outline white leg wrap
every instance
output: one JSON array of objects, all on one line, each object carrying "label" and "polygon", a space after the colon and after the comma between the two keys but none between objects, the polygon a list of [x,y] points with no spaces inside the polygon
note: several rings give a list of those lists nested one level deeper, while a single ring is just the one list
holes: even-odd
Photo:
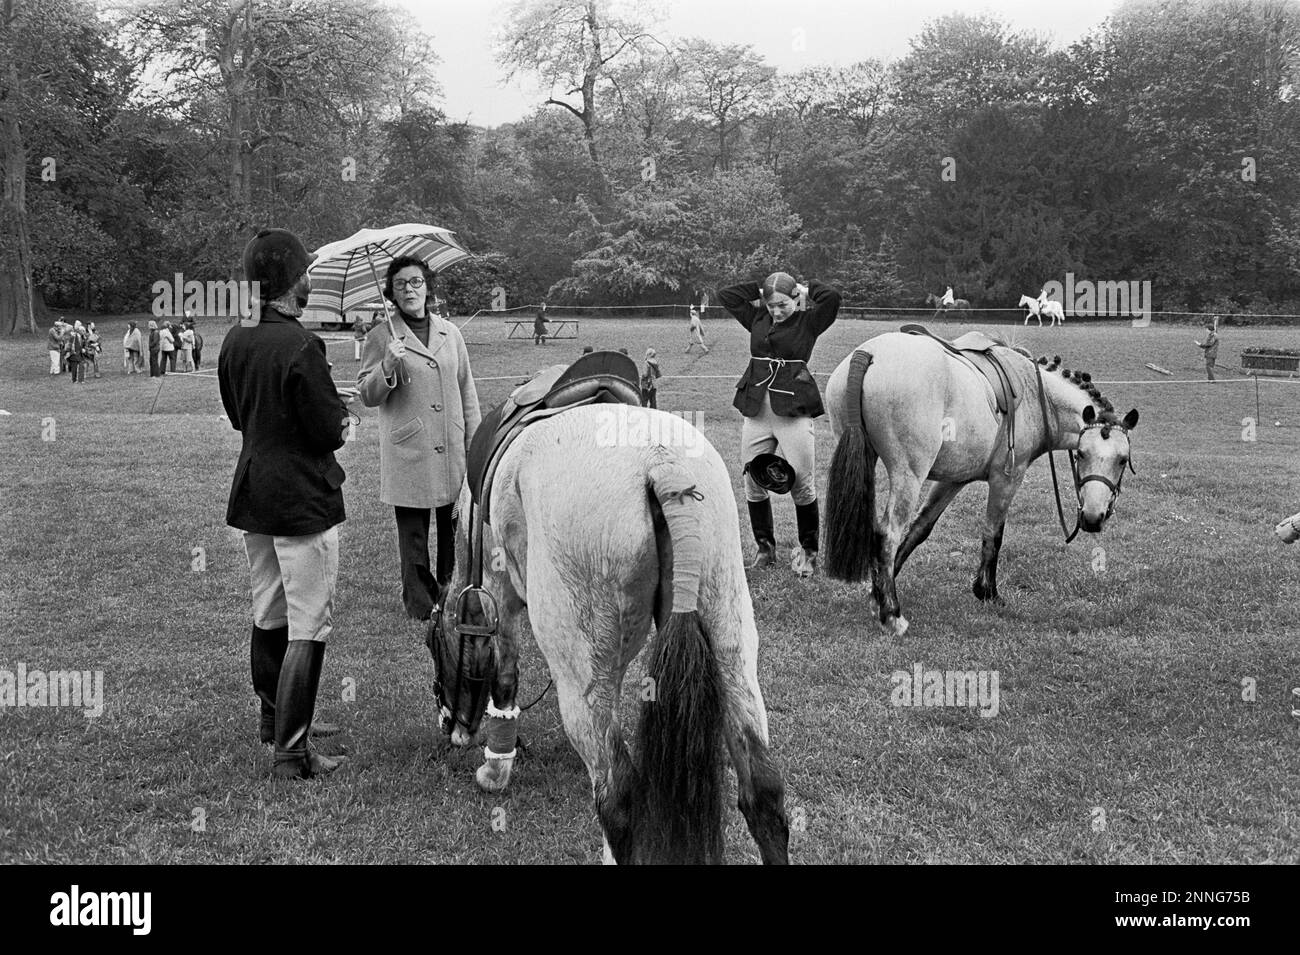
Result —
[{"label": "white leg wrap", "polygon": [[486,714],[490,717],[502,719],[517,719],[521,712],[520,708],[516,705],[505,710],[497,709],[489,697],[489,699],[486,710]]}]

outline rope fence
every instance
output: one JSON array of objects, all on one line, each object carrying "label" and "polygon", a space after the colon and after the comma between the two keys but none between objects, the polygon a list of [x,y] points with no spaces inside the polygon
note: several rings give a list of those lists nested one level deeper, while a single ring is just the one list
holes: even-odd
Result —
[{"label": "rope fence", "polygon": [[[611,312],[634,312],[649,313],[667,310],[672,314],[663,317],[685,316],[692,305],[669,303],[633,305],[572,305],[547,303],[548,317],[595,317],[588,313]],[[863,305],[851,303],[841,303],[841,312],[874,312],[884,314],[912,313],[937,314],[954,317],[964,314],[1012,313],[1022,316],[1027,315],[1025,307],[972,307],[960,309],[923,306]],[[1222,321],[1233,319],[1300,320],[1300,313],[1276,313],[1160,310],[1150,312],[1150,317],[1177,317],[1218,318]],[[539,303],[498,309],[478,309],[459,327],[463,327],[482,315],[496,315],[505,316],[513,312],[534,312]],[[1068,315],[1068,319],[1079,321],[1130,321],[1138,315]],[[711,304],[703,315],[709,311],[722,309],[721,305]]]}]

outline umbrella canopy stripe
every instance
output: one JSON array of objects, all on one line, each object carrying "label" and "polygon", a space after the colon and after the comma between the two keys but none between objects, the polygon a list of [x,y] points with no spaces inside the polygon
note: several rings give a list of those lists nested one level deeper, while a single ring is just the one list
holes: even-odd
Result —
[{"label": "umbrella canopy stripe", "polygon": [[408,256],[421,260],[435,273],[471,256],[451,231],[430,225],[404,224],[380,230],[364,229],[346,239],[316,249],[317,258],[309,270],[313,288],[307,308],[314,311],[330,311],[345,317],[347,312],[363,308],[373,302],[388,264],[396,258]]}]

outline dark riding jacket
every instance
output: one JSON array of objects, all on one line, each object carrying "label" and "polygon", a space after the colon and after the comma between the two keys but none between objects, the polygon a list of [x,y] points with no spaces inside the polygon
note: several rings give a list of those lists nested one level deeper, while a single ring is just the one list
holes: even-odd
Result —
[{"label": "dark riding jacket", "polygon": [[346,475],[332,453],[344,445],[346,408],[333,381],[323,341],[292,318],[266,306],[257,325],[250,327],[236,326],[224,337],[218,359],[218,379],[223,406],[234,429],[242,433],[243,443],[230,492],[226,523],[247,532],[279,536],[303,536],[322,532],[346,520],[341,488]]},{"label": "dark riding jacket", "polygon": [[750,333],[751,360],[738,385],[733,405],[746,417],[755,417],[762,410],[765,392],[769,393],[773,412],[784,417],[817,417],[824,414],[820,393],[807,364],[818,336],[834,323],[841,303],[840,292],[816,281],[808,281],[808,309],[793,314],[784,322],[776,323],[765,307],[753,304],[761,301],[760,285],[754,282],[743,283],[720,290],[719,301]]}]

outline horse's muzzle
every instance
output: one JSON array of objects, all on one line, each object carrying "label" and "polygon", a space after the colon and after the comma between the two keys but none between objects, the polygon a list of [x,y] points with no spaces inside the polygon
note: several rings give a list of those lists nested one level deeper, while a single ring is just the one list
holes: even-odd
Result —
[{"label": "horse's muzzle", "polygon": [[1079,527],[1082,531],[1090,533],[1100,533],[1103,529],[1106,522],[1106,515],[1099,517],[1090,517],[1083,513],[1079,514]]}]

